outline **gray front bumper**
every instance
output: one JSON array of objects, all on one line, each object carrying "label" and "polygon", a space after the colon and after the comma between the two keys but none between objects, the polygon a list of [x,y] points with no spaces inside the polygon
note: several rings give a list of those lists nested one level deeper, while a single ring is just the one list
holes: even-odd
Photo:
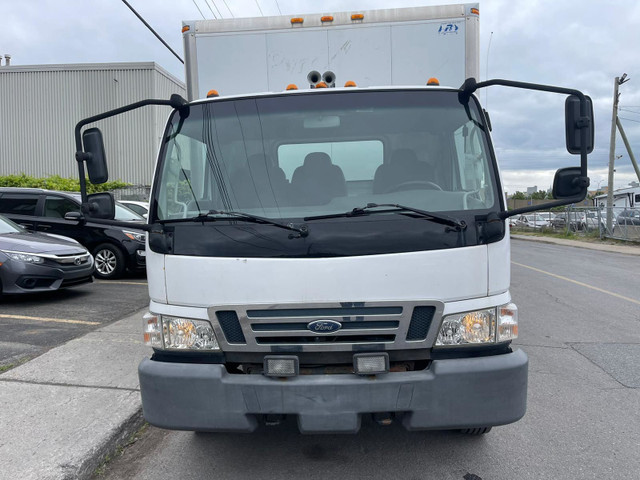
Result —
[{"label": "gray front bumper", "polygon": [[259,375],[228,374],[223,364],[189,364],[160,362],[144,359],[138,367],[144,416],[149,423],[166,429],[208,431],[252,431],[257,428],[259,414],[288,414],[297,416],[300,431],[304,433],[354,433],[359,430],[361,413],[401,412],[406,429],[451,429],[502,425],[517,421],[524,415],[526,407],[528,358],[522,350],[513,353],[477,358],[434,360],[428,369],[422,371],[384,374],[372,378],[353,375],[305,375],[283,379],[274,379]]}]

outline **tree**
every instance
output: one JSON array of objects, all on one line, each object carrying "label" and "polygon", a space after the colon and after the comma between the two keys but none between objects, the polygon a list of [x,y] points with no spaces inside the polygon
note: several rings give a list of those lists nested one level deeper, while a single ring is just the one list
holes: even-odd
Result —
[{"label": "tree", "polygon": [[518,200],[523,200],[528,198],[527,194],[519,191],[516,191],[511,197],[511,199]]}]

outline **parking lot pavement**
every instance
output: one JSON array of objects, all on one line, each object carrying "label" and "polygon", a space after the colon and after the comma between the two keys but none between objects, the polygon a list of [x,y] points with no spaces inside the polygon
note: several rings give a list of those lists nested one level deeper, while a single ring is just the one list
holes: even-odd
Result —
[{"label": "parking lot pavement", "polygon": [[49,351],[30,361],[0,375],[0,454],[1,462],[0,479],[70,479],[87,478],[108,454],[142,423],[136,365],[151,352],[141,341],[141,321],[143,309]]},{"label": "parking lot pavement", "polygon": [[77,287],[42,294],[5,296],[0,297],[0,370],[10,368],[47,351],[51,348],[94,330],[102,325],[108,324],[144,307],[148,302],[147,279],[140,275],[115,281],[99,281]]}]

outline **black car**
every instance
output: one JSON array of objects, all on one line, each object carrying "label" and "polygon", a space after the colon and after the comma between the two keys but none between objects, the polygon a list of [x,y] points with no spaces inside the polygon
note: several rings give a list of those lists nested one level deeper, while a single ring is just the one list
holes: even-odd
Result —
[{"label": "black car", "polygon": [[95,258],[95,276],[104,279],[112,279],[120,277],[125,270],[136,271],[145,270],[145,232],[136,228],[136,223],[143,224],[145,219],[121,205],[116,204],[116,219],[131,221],[131,229],[127,228],[65,219],[65,215],[70,212],[80,212],[81,197],[79,193],[61,192],[42,189],[0,187],[0,213],[28,230],[62,235],[76,240],[88,249]]},{"label": "black car", "polygon": [[56,290],[62,288],[93,282],[94,261],[87,249],[72,239],[55,235],[30,232],[0,215],[0,294],[10,294],[31,293]]}]

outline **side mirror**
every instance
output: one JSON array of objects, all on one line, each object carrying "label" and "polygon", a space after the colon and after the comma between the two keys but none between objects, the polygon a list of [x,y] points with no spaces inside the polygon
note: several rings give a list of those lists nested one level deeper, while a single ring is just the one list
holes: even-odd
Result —
[{"label": "side mirror", "polygon": [[88,218],[113,220],[115,216],[115,201],[113,195],[108,192],[103,192],[89,195],[86,203],[82,205],[82,213]]},{"label": "side mirror", "polygon": [[70,211],[66,213],[65,212],[64,218],[65,220],[69,220],[73,221],[82,222],[84,221],[84,218],[80,212],[76,211]]},{"label": "side mirror", "polygon": [[565,102],[566,147],[569,153],[574,154],[581,154],[581,132],[586,122],[587,124],[587,138],[586,153],[592,153],[594,146],[594,117],[592,101],[590,97],[586,96],[588,106],[587,111],[587,116],[583,118],[580,114],[580,98],[574,95],[569,95]]},{"label": "side mirror", "polygon": [[82,140],[85,153],[89,154],[86,158],[87,170],[91,184],[102,184],[108,181],[108,172],[103,140],[101,132],[98,128],[90,128],[83,132]]},{"label": "side mirror", "polygon": [[589,183],[588,178],[582,177],[581,168],[579,167],[566,167],[558,170],[555,174],[552,193],[554,198],[559,200],[577,197],[581,200],[586,196],[587,190]]}]

